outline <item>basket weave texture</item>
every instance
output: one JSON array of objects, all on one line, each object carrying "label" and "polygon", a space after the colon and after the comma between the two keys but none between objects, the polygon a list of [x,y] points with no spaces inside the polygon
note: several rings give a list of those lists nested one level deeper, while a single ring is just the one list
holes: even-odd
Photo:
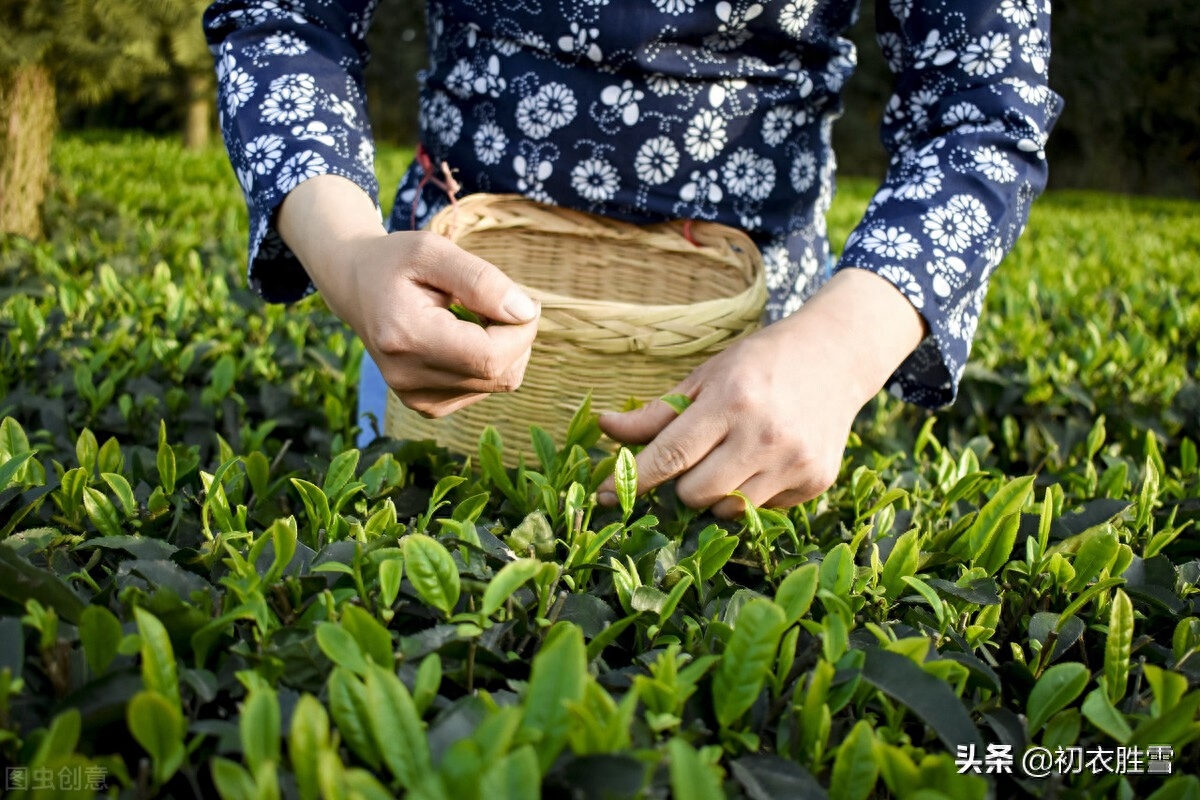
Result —
[{"label": "basket weave texture", "polygon": [[761,256],[748,235],[724,225],[693,222],[688,241],[681,221],[641,226],[542,204],[514,195],[475,194],[436,214],[428,228],[502,269],[541,304],[541,319],[522,385],[516,392],[495,394],[443,418],[428,419],[406,407],[390,391],[384,425],[387,436],[403,439],[433,439],[454,452],[473,453],[486,425],[494,426],[505,440],[504,456],[512,466],[521,452],[529,453],[529,426],[536,424],[562,442],[572,415],[590,391],[595,410],[620,410],[632,397],[644,402],[668,392],[704,360],[760,327],[767,295]]}]

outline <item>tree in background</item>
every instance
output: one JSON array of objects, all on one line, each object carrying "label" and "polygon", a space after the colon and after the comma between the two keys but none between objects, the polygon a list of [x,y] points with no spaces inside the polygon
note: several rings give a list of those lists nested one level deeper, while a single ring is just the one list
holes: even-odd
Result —
[{"label": "tree in background", "polygon": [[212,61],[205,44],[199,21],[207,0],[0,0],[0,231],[38,239],[42,231],[41,208],[49,175],[51,146],[58,126],[57,106],[62,102],[95,103],[118,91],[136,91],[157,80],[170,80],[174,97],[185,107],[184,140],[191,147],[203,146],[208,138],[213,90]]},{"label": "tree in background", "polygon": [[162,67],[145,33],[145,22],[134,0],[0,0],[0,232],[38,238],[42,231],[41,208],[49,175],[49,156],[58,121],[56,106],[61,94],[93,102],[119,88],[132,85]]},{"label": "tree in background", "polygon": [[157,35],[159,52],[169,69],[170,84],[183,109],[182,133],[184,146],[189,149],[200,149],[208,144],[212,127],[212,112],[215,87],[213,60],[202,31],[202,15],[210,0],[155,0],[148,4],[148,29]]}]

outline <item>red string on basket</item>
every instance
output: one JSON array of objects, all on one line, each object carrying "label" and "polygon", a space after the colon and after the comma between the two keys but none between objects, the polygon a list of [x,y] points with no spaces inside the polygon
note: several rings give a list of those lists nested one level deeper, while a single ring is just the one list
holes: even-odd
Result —
[{"label": "red string on basket", "polygon": [[[418,144],[415,155],[417,163],[422,170],[422,176],[415,191],[410,214],[410,228],[415,229],[417,209],[421,199],[423,189],[427,183],[431,183],[445,192],[452,207],[457,213],[457,202],[456,195],[460,192],[462,187],[453,176],[449,165],[443,160],[436,168],[431,157],[423,144]],[[440,169],[441,177],[437,174]]]}]

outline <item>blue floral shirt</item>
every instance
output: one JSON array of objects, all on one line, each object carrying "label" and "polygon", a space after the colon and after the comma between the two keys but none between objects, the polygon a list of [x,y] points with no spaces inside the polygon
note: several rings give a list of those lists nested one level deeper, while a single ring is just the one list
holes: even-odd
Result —
[{"label": "blue floral shirt", "polygon": [[[714,220],[747,230],[763,250],[770,292],[768,316],[775,320],[794,311],[823,281],[829,252],[824,218],[834,190],[833,123],[841,112],[840,91],[855,66],[855,47],[842,35],[858,13],[856,0],[428,0],[429,68],[421,74],[420,137],[434,164],[448,163],[465,192],[517,192],[536,199],[634,221],[686,218]],[[930,334],[892,377],[891,391],[913,402],[935,406],[953,400],[981,311],[989,276],[1014,244],[1045,181],[1044,143],[1062,102],[1047,84],[1050,0],[877,0],[878,41],[897,81],[883,115],[882,136],[892,158],[886,178],[839,258],[838,268],[866,268],[893,283],[927,319]],[[345,176],[377,198],[372,142],[364,101],[365,36],[376,0],[217,0],[204,17],[216,63],[222,130],[251,211],[250,282],[268,301],[292,301],[312,290],[308,277],[273,229],[273,215],[286,194],[306,178],[328,173]],[[415,163],[401,182],[389,227],[395,231],[421,225],[448,200]]]}]

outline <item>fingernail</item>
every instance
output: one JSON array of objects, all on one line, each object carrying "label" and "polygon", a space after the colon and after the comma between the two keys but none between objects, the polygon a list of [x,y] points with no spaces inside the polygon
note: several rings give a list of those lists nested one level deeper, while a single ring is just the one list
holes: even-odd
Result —
[{"label": "fingernail", "polygon": [[617,503],[618,499],[615,493],[610,491],[603,491],[597,494],[597,500],[601,506],[612,506]]},{"label": "fingernail", "polygon": [[503,310],[515,319],[522,322],[532,320],[537,315],[537,306],[531,298],[517,287],[513,287],[508,290],[503,303]]}]

